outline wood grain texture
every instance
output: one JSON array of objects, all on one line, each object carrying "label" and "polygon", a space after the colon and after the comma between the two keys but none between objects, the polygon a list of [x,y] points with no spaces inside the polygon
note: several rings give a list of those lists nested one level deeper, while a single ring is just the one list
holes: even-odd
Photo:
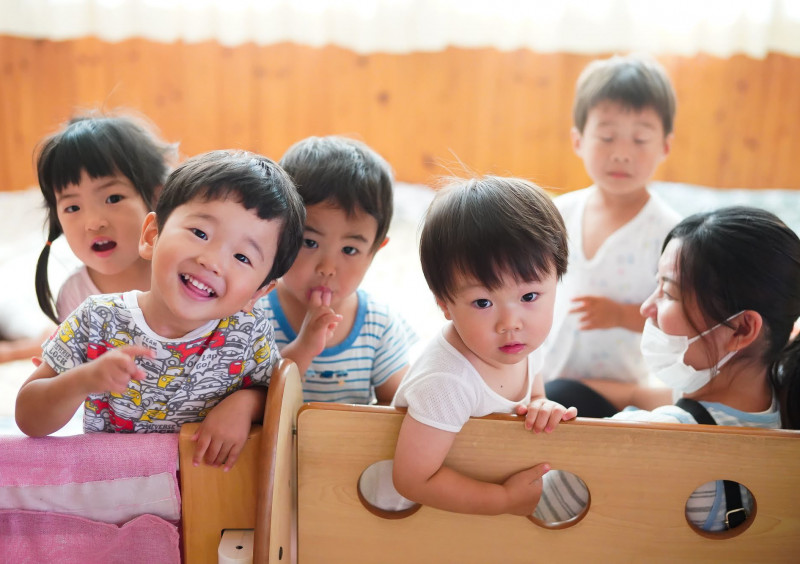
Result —
[{"label": "wood grain texture", "polygon": [[[470,420],[458,435],[445,464],[477,479],[500,482],[513,473],[544,461],[582,477],[590,491],[592,501],[585,517],[573,526],[558,530],[547,530],[522,517],[461,515],[424,507],[405,519],[385,520],[368,511],[358,499],[357,482],[364,469],[374,462],[392,457],[403,414],[389,408],[307,405],[298,414],[298,563],[507,562],[795,562],[800,548],[800,509],[795,498],[800,482],[800,432],[684,425],[626,423],[587,419],[564,423],[552,434],[535,434],[524,430],[521,419],[506,415]],[[684,507],[689,494],[701,484],[724,477],[747,485],[756,500],[755,518],[743,531],[733,531],[713,540],[694,531],[685,520]]]},{"label": "wood grain texture", "polygon": [[219,543],[224,529],[254,529],[256,524],[257,486],[259,479],[259,457],[261,425],[254,425],[239,458],[233,468],[228,473],[219,468],[201,464],[196,467],[192,465],[195,443],[191,438],[200,423],[192,423],[182,426],[179,442],[180,480],[182,508],[182,537],[183,559],[186,564],[216,564]]},{"label": "wood grain texture", "polygon": [[[294,434],[297,413],[303,402],[300,378],[296,365],[288,359],[282,359],[274,371],[270,383],[260,447],[257,514],[256,522],[264,525],[255,529],[253,562],[296,562],[293,540],[296,529],[296,468],[294,450]],[[272,515],[281,515],[280,519],[272,519]]]},{"label": "wood grain texture", "polygon": [[[293,44],[222,46],[214,42],[160,44],[136,38],[113,44],[90,38],[59,42],[0,36],[0,190],[21,190],[36,184],[32,156],[35,144],[81,108],[132,108],[152,118],[167,141],[180,141],[184,157],[215,148],[244,148],[278,159],[291,144],[309,135],[342,134],[356,136],[387,157],[400,181],[433,183],[440,174],[468,170],[526,177],[546,187],[570,190],[586,186],[590,182],[569,144],[574,83],[583,67],[595,57],[575,54],[449,48],[439,52],[361,55],[335,46],[315,48]],[[679,98],[673,151],[657,173],[657,179],[727,188],[800,188],[800,134],[800,59],[772,53],[766,59],[659,56],[672,78]]]}]

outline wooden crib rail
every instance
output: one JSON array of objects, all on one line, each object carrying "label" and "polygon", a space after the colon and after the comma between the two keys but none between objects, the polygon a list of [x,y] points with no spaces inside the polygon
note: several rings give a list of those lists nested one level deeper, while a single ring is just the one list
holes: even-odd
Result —
[{"label": "wooden crib rail", "polygon": [[[446,464],[476,478],[498,482],[515,471],[543,461],[581,476],[591,492],[591,504],[585,517],[574,525],[558,530],[542,528],[524,517],[460,515],[425,507],[403,519],[383,519],[364,507],[357,493],[357,482],[364,469],[375,462],[391,458],[404,412],[392,408],[313,403],[301,407],[301,386],[295,365],[287,361],[273,374],[263,432],[255,429],[238,465],[229,474],[203,466],[191,467],[189,451],[182,459],[182,482],[184,486],[184,533],[196,538],[200,526],[206,530],[203,550],[185,543],[186,562],[214,562],[222,528],[255,528],[254,563],[338,564],[416,562],[655,562],[796,562],[800,549],[800,432],[709,426],[630,423],[583,419],[561,425],[554,433],[536,435],[524,429],[520,418],[498,415],[470,420],[456,439]],[[746,485],[757,502],[753,515],[742,527],[718,536],[702,535],[689,526],[683,513],[686,500],[695,487],[714,479],[731,479]],[[187,488],[183,469],[189,465],[193,487]],[[240,517],[218,515],[228,505]]]},{"label": "wooden crib rail", "polygon": [[[630,423],[583,419],[561,425],[554,433],[536,435],[524,429],[520,418],[500,415],[470,420],[458,436],[445,463],[469,476],[497,482],[514,472],[543,461],[581,476],[592,495],[587,515],[573,526],[556,530],[541,527],[525,518],[506,515],[492,517],[456,514],[425,507],[403,519],[384,519],[367,510],[359,499],[356,483],[365,468],[377,461],[391,458],[404,412],[391,408],[311,403],[299,409],[296,425],[296,482],[285,475],[293,457],[291,416],[282,418],[278,426],[264,429],[280,447],[276,450],[274,483],[261,486],[297,491],[297,555],[287,526],[295,520],[290,504],[284,502],[263,508],[255,534],[267,543],[253,562],[289,562],[295,556],[298,563],[491,562],[747,562],[795,562],[800,549],[800,432],[724,427]],[[685,502],[695,487],[715,479],[732,479],[747,486],[757,501],[753,517],[739,529],[715,536],[699,533],[688,525],[684,513]],[[274,534],[276,523],[283,527],[279,537]]]},{"label": "wooden crib rail", "polygon": [[[524,518],[507,515],[492,517],[454,514],[425,507],[405,519],[386,520],[367,511],[357,497],[357,481],[365,468],[376,461],[391,458],[403,414],[391,409],[312,405],[302,408],[297,423],[298,465],[298,563],[444,562],[595,562],[599,561],[728,562],[796,562],[800,546],[800,434],[792,432],[699,426],[651,425],[592,420],[582,420],[560,426],[554,433],[536,435],[524,430],[521,420],[509,415],[470,420],[458,436],[446,463],[472,477],[499,482],[510,474],[543,461],[579,475],[590,489],[592,502],[584,519],[571,527],[559,530],[545,529]],[[684,515],[685,500],[696,487],[710,480],[732,479],[749,487],[757,503],[754,519],[745,530],[722,539],[705,537],[689,527]]]},{"label": "wooden crib rail", "polygon": [[[184,560],[187,564],[216,564],[218,560],[218,548],[223,529],[255,529],[257,508],[267,506],[288,513],[294,497],[285,498],[290,489],[283,479],[272,480],[283,463],[293,464],[294,458],[289,451],[278,461],[275,456],[275,449],[269,445],[276,435],[264,436],[261,425],[253,425],[246,444],[233,468],[228,472],[202,464],[195,467],[192,463],[195,445],[191,438],[200,424],[195,423],[182,426],[179,440],[181,493],[182,497],[182,532]],[[302,391],[296,366],[284,358],[274,369],[266,402],[264,427],[277,429],[278,423],[282,422],[289,427],[289,440],[298,408],[302,401]],[[275,529],[289,526],[290,521],[276,520]],[[274,484],[274,488],[266,489],[266,483]],[[295,404],[288,403],[289,398],[294,398]],[[266,558],[254,560],[264,562]]]},{"label": "wooden crib rail", "polygon": [[300,377],[296,364],[285,359],[272,376],[268,395],[264,423],[264,432],[261,438],[260,453],[260,479],[258,483],[257,526],[255,532],[254,563],[295,561],[293,536],[296,526],[296,460],[294,448],[294,433],[298,411],[303,403]]}]

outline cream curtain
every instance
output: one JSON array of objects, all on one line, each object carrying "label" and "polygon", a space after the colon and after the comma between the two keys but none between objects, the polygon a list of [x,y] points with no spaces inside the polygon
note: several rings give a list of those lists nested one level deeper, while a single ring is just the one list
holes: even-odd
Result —
[{"label": "cream curtain", "polygon": [[334,44],[360,52],[387,52],[436,51],[451,46],[469,48],[494,47],[503,50],[526,48],[540,52],[571,52],[584,54],[633,51],[690,56],[700,52],[723,57],[739,53],[761,58],[771,51],[800,56],[800,0],[73,0],[0,0],[0,33],[58,40],[92,35],[112,42],[137,36],[161,42],[215,40],[231,46],[247,42],[266,44],[288,41],[315,46]]}]

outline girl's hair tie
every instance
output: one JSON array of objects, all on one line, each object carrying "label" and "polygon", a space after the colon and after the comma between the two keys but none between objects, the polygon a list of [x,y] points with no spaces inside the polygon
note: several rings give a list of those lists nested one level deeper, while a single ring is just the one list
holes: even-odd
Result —
[{"label": "girl's hair tie", "polygon": [[49,247],[50,246],[52,245],[52,241],[48,240],[47,240],[45,244],[45,245]]}]

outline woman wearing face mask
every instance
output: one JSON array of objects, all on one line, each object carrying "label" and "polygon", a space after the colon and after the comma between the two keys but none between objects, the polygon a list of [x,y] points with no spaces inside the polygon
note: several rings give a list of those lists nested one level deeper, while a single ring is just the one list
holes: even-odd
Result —
[{"label": "woman wearing face mask", "polygon": [[[800,238],[772,213],[749,207],[731,207],[687,217],[668,233],[659,263],[657,288],[640,309],[647,319],[642,340],[642,353],[651,372],[674,390],[678,405],[667,405],[648,411],[629,408],[615,415],[611,419],[695,424],[710,416],[709,424],[800,429],[800,338],[789,338],[794,324],[800,315]],[[709,531],[721,531],[741,524],[753,505],[748,491],[732,482],[712,482],[695,491],[687,505],[687,517],[696,527]],[[585,487],[571,475],[552,471],[545,476],[543,494],[535,515],[548,522],[563,521],[579,513],[587,500]],[[578,493],[570,503],[564,493],[570,489]]]}]

